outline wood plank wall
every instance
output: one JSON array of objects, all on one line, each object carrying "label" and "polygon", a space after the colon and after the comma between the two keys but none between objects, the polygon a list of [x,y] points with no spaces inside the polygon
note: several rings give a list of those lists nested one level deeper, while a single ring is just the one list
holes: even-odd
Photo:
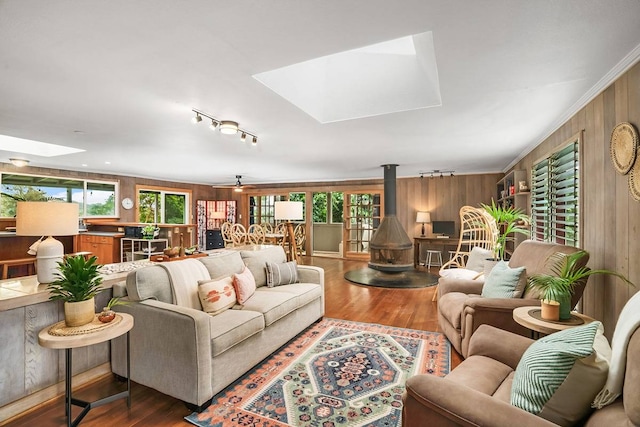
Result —
[{"label": "wood plank wall", "polygon": [[634,200],[628,190],[628,178],[617,173],[610,160],[609,147],[611,133],[615,125],[621,122],[629,122],[640,129],[640,64],[636,64],[606,89],[513,167],[531,172],[532,164],[577,133],[583,130],[582,158],[581,205],[582,247],[590,253],[589,267],[596,269],[610,269],[626,275],[637,287],[629,287],[616,279],[606,276],[594,276],[590,279],[583,298],[583,312],[603,322],[606,336],[611,339],[619,313],[628,299],[640,289],[640,264],[637,260],[640,253],[640,203]]}]

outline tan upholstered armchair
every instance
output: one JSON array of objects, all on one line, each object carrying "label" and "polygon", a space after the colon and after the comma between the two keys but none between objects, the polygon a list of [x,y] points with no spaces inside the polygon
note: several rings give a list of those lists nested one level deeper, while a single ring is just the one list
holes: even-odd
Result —
[{"label": "tan upholstered armchair", "polygon": [[[457,352],[466,357],[468,350],[470,337],[480,325],[487,324],[525,336],[529,336],[530,331],[513,321],[512,310],[521,306],[533,306],[540,305],[539,295],[527,290],[521,298],[485,298],[481,297],[484,280],[471,280],[452,277],[441,277],[438,284],[438,319],[439,327],[449,340]],[[548,257],[555,252],[570,253],[577,252],[578,248],[550,243],[546,243],[527,240],[522,243],[516,248],[509,262],[511,268],[525,266],[527,276],[540,273],[549,273],[546,263]],[[586,281],[576,286],[572,299],[572,308],[576,305],[584,290]],[[583,265],[587,263],[589,256],[583,258]]]},{"label": "tan upholstered armchair", "polygon": [[[470,341],[469,357],[444,378],[428,375],[419,375],[409,378],[406,383],[406,392],[403,398],[403,427],[440,426],[491,426],[495,427],[530,426],[556,426],[553,423],[510,404],[511,380],[522,355],[533,340],[488,326],[483,324]],[[584,425],[588,427],[607,426],[640,426],[640,356],[640,329],[636,329],[631,336],[627,349],[626,368],[621,396],[613,403],[595,411],[589,416]]]}]

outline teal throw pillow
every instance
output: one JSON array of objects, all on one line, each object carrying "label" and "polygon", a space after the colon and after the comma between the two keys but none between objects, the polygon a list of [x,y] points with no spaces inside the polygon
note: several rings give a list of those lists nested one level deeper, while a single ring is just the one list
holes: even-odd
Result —
[{"label": "teal throw pillow", "polygon": [[510,268],[505,261],[499,261],[486,277],[481,296],[487,298],[520,298],[526,286],[526,271],[525,267]]},{"label": "teal throw pillow", "polygon": [[590,412],[590,404],[606,382],[611,351],[603,332],[602,324],[598,321],[551,334],[536,341],[526,350],[517,367],[513,379],[511,394],[511,404],[562,426],[574,425]]}]

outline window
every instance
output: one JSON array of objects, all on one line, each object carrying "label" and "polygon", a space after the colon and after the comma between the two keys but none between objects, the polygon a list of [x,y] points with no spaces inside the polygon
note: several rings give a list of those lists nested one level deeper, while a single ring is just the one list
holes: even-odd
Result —
[{"label": "window", "polygon": [[267,223],[275,225],[275,221],[274,217],[275,211],[275,202],[278,201],[285,200],[285,196],[277,195],[266,195],[262,196],[249,196],[249,224],[263,224]]},{"label": "window", "polygon": [[346,218],[348,238],[347,243],[347,251],[354,252],[364,253],[369,251],[369,243],[372,236],[380,223],[380,195],[367,193],[352,193],[347,195],[346,199],[348,203],[347,210],[348,217]]},{"label": "window", "polygon": [[139,204],[138,219],[140,223],[181,224],[185,224],[189,223],[190,213],[190,192],[187,190],[167,189],[150,187],[139,187],[137,189]]},{"label": "window", "polygon": [[116,201],[119,187],[117,182],[111,181],[78,180],[59,177],[21,174],[0,174],[1,185],[0,190],[0,217],[15,217],[16,201],[33,201],[56,200],[78,203],[80,216],[84,218],[97,217],[117,217],[118,213]]},{"label": "window", "polygon": [[547,157],[535,163],[532,169],[532,207],[531,211],[532,227],[532,239],[543,241],[553,242],[570,246],[579,246],[579,160],[580,136],[578,135],[570,139],[569,143],[564,145]]},{"label": "window", "polygon": [[343,207],[344,193],[340,192],[331,192],[329,193],[322,192],[318,193],[313,193],[313,223],[329,223],[338,224],[343,223]]}]

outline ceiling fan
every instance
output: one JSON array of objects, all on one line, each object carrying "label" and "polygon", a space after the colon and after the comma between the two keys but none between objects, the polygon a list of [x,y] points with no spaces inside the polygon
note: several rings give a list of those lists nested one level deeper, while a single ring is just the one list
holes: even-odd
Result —
[{"label": "ceiling fan", "polygon": [[242,175],[236,175],[235,177],[237,182],[233,185],[215,185],[212,187],[217,188],[232,188],[234,192],[239,192],[237,193],[243,192],[244,188],[249,188],[253,186],[242,184],[241,179],[242,179]]}]

